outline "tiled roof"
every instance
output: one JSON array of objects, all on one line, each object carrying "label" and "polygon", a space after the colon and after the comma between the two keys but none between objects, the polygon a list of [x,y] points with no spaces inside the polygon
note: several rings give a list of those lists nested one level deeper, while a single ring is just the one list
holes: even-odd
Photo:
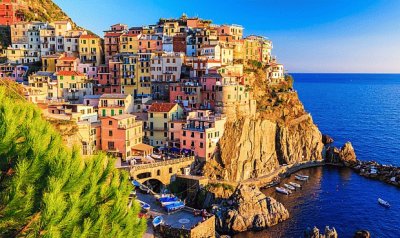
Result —
[{"label": "tiled roof", "polygon": [[148,112],[167,112],[171,111],[176,104],[174,103],[153,103],[149,109]]},{"label": "tiled roof", "polygon": [[55,74],[58,76],[85,76],[85,74],[75,71],[60,71]]},{"label": "tiled roof", "polygon": [[120,99],[124,99],[128,96],[125,94],[104,94],[99,97],[103,99],[105,98]]},{"label": "tiled roof", "polygon": [[99,37],[92,35],[81,35],[80,38],[87,39],[98,39]]},{"label": "tiled roof", "polygon": [[124,33],[115,33],[109,32],[111,33],[107,33],[103,36],[108,37],[118,37],[122,35]]},{"label": "tiled roof", "polygon": [[77,59],[76,57],[71,57],[65,56],[61,58],[60,59],[60,60],[65,61],[73,61]]}]

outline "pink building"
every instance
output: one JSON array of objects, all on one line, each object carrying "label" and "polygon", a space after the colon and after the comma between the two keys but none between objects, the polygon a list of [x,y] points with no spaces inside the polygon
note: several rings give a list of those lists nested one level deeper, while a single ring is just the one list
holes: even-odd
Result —
[{"label": "pink building", "polygon": [[105,117],[101,118],[101,149],[106,152],[114,154],[115,156],[124,160],[132,155],[136,152],[136,149],[144,149],[148,148],[148,151],[144,151],[147,153],[152,153],[152,147],[147,145],[142,144],[143,134],[143,125],[141,121],[136,121],[136,116],[128,114],[117,115],[118,116]]},{"label": "pink building", "polygon": [[97,67],[92,65],[93,64],[85,63],[80,63],[77,68],[79,73],[80,72],[86,74],[89,80],[97,80]]},{"label": "pink building", "polygon": [[199,109],[202,103],[201,92],[202,87],[201,86],[198,82],[194,81],[192,82],[176,83],[170,84],[169,89],[170,102],[173,103],[178,103],[182,106],[187,109]]},{"label": "pink building", "polygon": [[190,112],[187,118],[187,122],[183,127],[182,134],[180,140],[181,148],[193,151],[196,157],[203,161],[207,161],[212,158],[217,149],[217,144],[219,140],[222,136],[224,132],[224,126],[227,118],[223,115],[215,115],[209,110],[197,110],[199,111]]},{"label": "pink building", "polygon": [[202,77],[201,78],[202,89],[201,96],[202,104],[203,108],[212,109],[214,109],[215,106],[216,92],[217,85],[221,85],[221,82],[222,78],[220,74],[215,71],[217,70],[214,71],[208,71],[210,72]]},{"label": "pink building", "polygon": [[101,65],[97,68],[97,72],[96,83],[93,88],[94,94],[99,95],[106,93],[121,93],[120,79],[119,62],[110,62],[110,64],[108,65]]}]

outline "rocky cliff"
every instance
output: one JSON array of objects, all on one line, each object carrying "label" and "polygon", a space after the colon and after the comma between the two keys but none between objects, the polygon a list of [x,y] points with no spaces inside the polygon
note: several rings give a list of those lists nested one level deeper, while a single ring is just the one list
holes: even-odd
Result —
[{"label": "rocky cliff", "polygon": [[270,227],[289,218],[289,212],[283,205],[271,197],[267,197],[255,186],[240,185],[235,191],[225,204],[232,204],[220,207],[215,211],[217,228],[221,233],[235,233],[250,230],[258,230]]},{"label": "rocky cliff", "polygon": [[257,83],[252,86],[254,94],[256,97],[258,107],[256,115],[252,116],[244,116],[238,115],[236,121],[228,120],[225,126],[225,131],[223,136],[219,142],[219,150],[214,159],[209,161],[206,165],[204,171],[207,176],[214,179],[221,179],[238,182],[246,179],[259,177],[267,175],[277,169],[281,165],[309,161],[322,160],[322,153],[324,146],[322,142],[322,135],[310,116],[305,110],[296,93],[291,90],[285,92],[282,88],[273,90],[266,84]]}]

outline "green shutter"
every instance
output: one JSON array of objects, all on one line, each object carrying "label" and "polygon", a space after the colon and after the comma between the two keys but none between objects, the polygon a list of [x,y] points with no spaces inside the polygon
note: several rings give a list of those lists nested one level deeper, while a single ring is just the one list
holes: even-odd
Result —
[{"label": "green shutter", "polygon": [[119,113],[120,115],[123,114],[123,110],[119,110]]},{"label": "green shutter", "polygon": [[112,109],[111,112],[111,116],[112,116],[116,115],[114,113],[114,109]]},{"label": "green shutter", "polygon": [[102,116],[105,117],[106,115],[106,110],[104,108],[102,111]]}]

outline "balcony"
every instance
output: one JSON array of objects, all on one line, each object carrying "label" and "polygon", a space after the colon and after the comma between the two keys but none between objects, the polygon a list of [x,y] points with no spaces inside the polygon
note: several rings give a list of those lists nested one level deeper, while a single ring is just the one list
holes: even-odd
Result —
[{"label": "balcony", "polygon": [[182,128],[183,130],[194,131],[205,132],[205,130],[210,128],[212,127],[206,126],[197,126],[183,125]]},{"label": "balcony", "polygon": [[136,123],[124,124],[118,124],[118,129],[128,129],[133,128],[138,126],[142,126],[142,123],[140,122],[134,122]]}]

